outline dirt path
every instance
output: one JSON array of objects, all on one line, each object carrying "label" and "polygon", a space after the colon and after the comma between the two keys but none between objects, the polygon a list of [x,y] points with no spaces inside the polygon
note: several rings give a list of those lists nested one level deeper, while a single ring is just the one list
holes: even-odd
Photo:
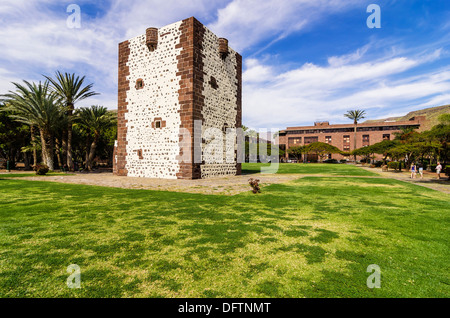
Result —
[{"label": "dirt path", "polygon": [[77,173],[70,175],[47,176],[45,177],[37,176],[16,178],[14,179],[40,181],[47,181],[63,183],[78,184],[135,189],[143,189],[193,193],[212,194],[234,195],[240,193],[250,191],[251,189],[248,183],[248,178],[255,178],[259,179],[262,186],[279,183],[284,183],[303,177],[300,175],[274,174],[258,174],[221,177],[208,179],[188,180],[177,180],[130,177],[124,177],[116,176],[111,173],[91,173],[89,174]]}]

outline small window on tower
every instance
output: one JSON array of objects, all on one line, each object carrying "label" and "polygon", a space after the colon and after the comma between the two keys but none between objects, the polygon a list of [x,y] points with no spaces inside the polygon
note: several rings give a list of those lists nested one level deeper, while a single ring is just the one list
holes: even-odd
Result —
[{"label": "small window on tower", "polygon": [[157,129],[161,129],[166,127],[166,121],[161,118],[162,117],[158,117],[154,119],[151,124],[152,128]]},{"label": "small window on tower", "polygon": [[218,87],[217,80],[212,76],[211,75],[209,83],[213,89],[217,89]]},{"label": "small window on tower", "polygon": [[142,89],[144,87],[144,83],[142,79],[138,79],[136,82],[136,86],[135,86],[137,90]]}]

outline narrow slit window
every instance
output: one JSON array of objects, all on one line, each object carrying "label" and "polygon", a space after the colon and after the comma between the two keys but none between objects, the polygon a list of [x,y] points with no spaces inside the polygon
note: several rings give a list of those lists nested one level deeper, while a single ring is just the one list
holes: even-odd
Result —
[{"label": "narrow slit window", "polygon": [[138,79],[136,82],[136,86],[135,86],[137,90],[142,89],[144,87],[144,83],[142,79]]}]

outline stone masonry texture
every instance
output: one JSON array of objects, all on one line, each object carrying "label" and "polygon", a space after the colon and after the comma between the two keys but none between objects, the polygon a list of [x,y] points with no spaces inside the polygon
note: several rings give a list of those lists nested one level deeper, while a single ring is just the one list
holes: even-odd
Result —
[{"label": "stone masonry texture", "polygon": [[[242,127],[242,57],[228,46],[228,54],[224,54],[224,42],[193,17],[157,29],[149,27],[144,34],[119,44],[118,127],[118,137],[114,153],[114,174],[121,176],[175,179],[194,179],[241,174],[241,167],[236,158],[237,145],[235,137],[224,143],[223,152],[212,154],[207,146],[208,138],[205,132],[215,129],[223,131]],[[201,135],[194,136],[195,122],[202,123]],[[201,155],[200,160],[194,162],[194,152],[196,148]],[[211,160],[214,155],[224,159],[217,161]],[[149,46],[149,38],[153,42]],[[183,134],[186,130],[190,135]]]}]

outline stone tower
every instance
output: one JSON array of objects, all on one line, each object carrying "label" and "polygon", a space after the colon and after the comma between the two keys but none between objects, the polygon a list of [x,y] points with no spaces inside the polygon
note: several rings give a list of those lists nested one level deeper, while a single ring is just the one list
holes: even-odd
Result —
[{"label": "stone tower", "polygon": [[237,159],[237,143],[234,137],[231,142],[223,142],[223,152],[219,151],[224,161],[208,160],[211,153],[206,151],[208,139],[204,132],[210,128],[226,132],[241,127],[242,106],[241,101],[242,73],[242,57],[229,47],[227,39],[219,38],[193,17],[161,28],[147,28],[146,33],[119,44],[118,127],[118,137],[115,148],[114,161],[114,174],[122,176],[180,179],[192,179],[241,174],[241,166]]}]

